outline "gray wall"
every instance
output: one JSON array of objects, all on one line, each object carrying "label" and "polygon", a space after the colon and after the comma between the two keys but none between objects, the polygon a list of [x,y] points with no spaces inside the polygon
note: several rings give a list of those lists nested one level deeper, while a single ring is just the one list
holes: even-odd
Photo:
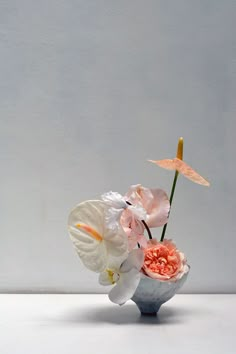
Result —
[{"label": "gray wall", "polygon": [[[2,0],[0,4],[0,118],[1,122],[0,151],[1,175],[0,192],[0,291],[99,292],[107,290],[97,284],[97,276],[83,268],[73,249],[67,233],[66,225],[68,212],[77,202],[96,197],[110,189],[124,193],[131,184],[141,183],[145,186],[162,187],[169,192],[173,175],[145,161],[149,158],[156,159],[171,157],[175,154],[177,139],[182,135],[185,139],[185,160],[211,181],[213,185],[208,189],[194,184],[183,178],[179,179],[167,236],[172,237],[186,254],[191,265],[191,273],[183,292],[235,292],[235,249],[236,245],[235,226],[235,153],[236,81],[236,47],[235,43],[236,23],[236,2],[228,0],[190,1],[136,1],[132,0],[112,1],[58,1]],[[157,228],[155,236],[159,237],[161,230]]]}]

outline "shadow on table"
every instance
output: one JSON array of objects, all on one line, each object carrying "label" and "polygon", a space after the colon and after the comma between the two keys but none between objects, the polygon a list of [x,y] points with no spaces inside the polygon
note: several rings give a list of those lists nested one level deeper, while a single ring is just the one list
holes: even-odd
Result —
[{"label": "shadow on table", "polygon": [[181,323],[188,322],[189,317],[196,316],[195,311],[191,311],[178,307],[175,308],[167,306],[162,306],[157,316],[141,316],[139,311],[134,304],[127,304],[121,307],[117,306],[112,307],[110,306],[101,306],[95,309],[87,309],[76,311],[76,309],[72,312],[64,313],[62,317],[56,320],[63,323],[63,324],[68,323],[72,324],[81,323],[87,324],[91,323],[96,324],[102,323],[119,324],[136,324],[138,323],[150,325],[163,325],[172,324],[170,325]]}]

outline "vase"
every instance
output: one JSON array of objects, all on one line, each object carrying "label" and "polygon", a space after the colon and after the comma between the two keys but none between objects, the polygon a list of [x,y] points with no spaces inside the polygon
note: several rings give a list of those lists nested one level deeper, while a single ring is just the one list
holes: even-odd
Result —
[{"label": "vase", "polygon": [[154,279],[150,278],[143,274],[139,284],[131,300],[135,302],[140,311],[142,315],[157,316],[156,315],[160,308],[162,304],[166,302],[174,296],[177,292],[183,285],[186,280],[188,273],[186,273],[179,279],[175,281],[161,281]]}]

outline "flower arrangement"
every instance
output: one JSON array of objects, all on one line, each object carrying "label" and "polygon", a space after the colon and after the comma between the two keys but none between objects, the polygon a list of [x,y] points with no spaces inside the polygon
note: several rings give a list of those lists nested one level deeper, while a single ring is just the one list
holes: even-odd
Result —
[{"label": "flower arrangement", "polygon": [[[163,168],[175,171],[171,193],[169,199],[166,192],[161,189],[149,189],[139,184],[131,186],[124,196],[116,192],[109,192],[102,195],[100,200],[88,200],[81,203],[74,208],[69,215],[68,226],[70,236],[74,246],[85,267],[99,274],[99,284],[104,285],[113,285],[108,298],[116,304],[122,305],[135,295],[141,279],[148,278],[155,283],[176,283],[188,273],[190,268],[184,255],[170,239],[165,239],[165,235],[176,185],[180,173],[192,181],[208,187],[210,183],[201,176],[183,161],[183,138],[179,138],[176,158],[153,161],[149,161]],[[159,241],[153,237],[151,229],[164,226]]]}]

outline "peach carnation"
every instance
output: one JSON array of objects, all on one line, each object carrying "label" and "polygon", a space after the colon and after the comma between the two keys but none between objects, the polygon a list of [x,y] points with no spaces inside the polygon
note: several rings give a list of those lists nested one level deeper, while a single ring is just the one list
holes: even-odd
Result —
[{"label": "peach carnation", "polygon": [[187,265],[187,261],[183,253],[178,250],[173,242],[170,240],[165,239],[162,243],[154,239],[149,241],[147,246],[144,250],[144,262],[142,270],[148,276],[154,279],[165,281],[175,281],[180,278],[189,271],[189,266]]}]

